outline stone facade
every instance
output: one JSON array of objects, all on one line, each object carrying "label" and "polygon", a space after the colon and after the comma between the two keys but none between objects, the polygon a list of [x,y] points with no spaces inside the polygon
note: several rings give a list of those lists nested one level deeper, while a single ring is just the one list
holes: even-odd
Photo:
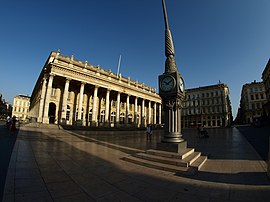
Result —
[{"label": "stone facade", "polygon": [[144,127],[148,124],[161,124],[161,99],[154,88],[149,87],[137,81],[132,81],[129,77],[127,78],[115,74],[109,70],[104,70],[98,66],[94,66],[85,62],[75,60],[73,55],[69,57],[61,55],[59,51],[51,53],[43,68],[32,93],[31,98],[30,115],[33,121],[48,124],[48,123],[73,125],[119,127],[123,126]]},{"label": "stone facade", "polygon": [[269,59],[267,64],[262,74],[262,79],[265,86],[265,92],[267,101],[264,106],[264,110],[266,118],[268,122],[269,125],[270,123],[270,59]]},{"label": "stone facade", "polygon": [[16,116],[18,120],[24,122],[24,121],[28,121],[29,116],[28,118],[30,103],[30,97],[28,96],[23,95],[19,95],[14,97],[13,101],[12,116]]},{"label": "stone facade", "polygon": [[229,89],[226,84],[220,83],[221,84],[207,86],[196,88],[186,90],[186,96],[184,104],[184,107],[182,115],[183,127],[187,128],[188,127],[196,127],[199,125],[203,125],[206,127],[225,127],[231,125],[232,121],[232,113],[231,104],[229,96]]},{"label": "stone facade", "polygon": [[259,82],[255,81],[254,82],[243,85],[241,93],[240,107],[239,111],[240,117],[238,118],[238,122],[245,124],[252,124],[262,120],[261,119],[263,115],[263,107],[266,102],[267,102],[265,91],[265,87],[263,82]]}]

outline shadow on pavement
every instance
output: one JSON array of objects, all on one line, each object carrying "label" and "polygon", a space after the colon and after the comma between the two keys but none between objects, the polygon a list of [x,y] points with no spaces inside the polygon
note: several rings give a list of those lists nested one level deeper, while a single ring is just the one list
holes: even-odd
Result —
[{"label": "shadow on pavement", "polygon": [[11,132],[8,130],[7,130],[5,125],[0,125],[0,161],[1,159],[0,168],[0,199],[2,199],[3,195],[4,185],[5,187],[5,181],[8,169],[10,159],[12,152],[17,136],[18,131],[16,132]]}]

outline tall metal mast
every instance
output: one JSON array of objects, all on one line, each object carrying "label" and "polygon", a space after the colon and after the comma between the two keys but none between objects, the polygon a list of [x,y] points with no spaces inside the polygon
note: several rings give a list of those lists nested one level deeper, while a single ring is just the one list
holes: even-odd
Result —
[{"label": "tall metal mast", "polygon": [[171,33],[169,27],[168,19],[167,14],[165,1],[163,0],[162,0],[163,10],[164,15],[165,29],[165,56],[167,57],[165,67],[165,73],[172,72],[178,71],[177,70],[176,62],[174,56],[175,52],[174,51],[174,47]]}]

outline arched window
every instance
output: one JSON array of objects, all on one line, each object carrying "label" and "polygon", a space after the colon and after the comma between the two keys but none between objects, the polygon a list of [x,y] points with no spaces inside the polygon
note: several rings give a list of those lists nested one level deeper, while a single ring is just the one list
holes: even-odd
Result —
[{"label": "arched window", "polygon": [[120,124],[124,124],[125,118],[125,113],[121,112],[120,115]]},{"label": "arched window", "polygon": [[132,122],[132,114],[129,114],[128,117],[128,123],[131,124]]},{"label": "arched window", "polygon": [[111,112],[111,123],[115,123],[116,119],[116,112]]},{"label": "arched window", "polygon": [[105,122],[105,110],[102,110],[100,114],[100,123],[101,123]]},{"label": "arched window", "polygon": [[89,121],[92,121],[92,109],[90,109],[89,112]]},{"label": "arched window", "polygon": [[[81,114],[81,120],[83,117],[83,113],[84,109],[82,107]],[[77,107],[76,116],[76,120],[78,120],[78,109]]]}]

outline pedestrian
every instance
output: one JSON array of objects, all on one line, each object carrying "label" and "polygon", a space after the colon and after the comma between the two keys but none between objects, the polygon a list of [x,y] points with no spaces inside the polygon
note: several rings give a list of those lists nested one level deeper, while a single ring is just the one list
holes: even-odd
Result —
[{"label": "pedestrian", "polygon": [[12,131],[10,132],[15,132],[17,130],[16,125],[17,120],[15,114],[12,118],[10,130]]},{"label": "pedestrian", "polygon": [[200,130],[201,134],[201,136],[205,138],[206,138],[210,137],[208,135],[208,133],[204,127],[204,124],[201,128],[201,132]]},{"label": "pedestrian", "polygon": [[10,116],[7,116],[6,123],[6,127],[9,131],[10,129],[11,123],[11,119]]},{"label": "pedestrian", "polygon": [[148,124],[146,130],[147,136],[147,140],[150,140],[151,141],[152,132],[152,128],[151,124]]}]

